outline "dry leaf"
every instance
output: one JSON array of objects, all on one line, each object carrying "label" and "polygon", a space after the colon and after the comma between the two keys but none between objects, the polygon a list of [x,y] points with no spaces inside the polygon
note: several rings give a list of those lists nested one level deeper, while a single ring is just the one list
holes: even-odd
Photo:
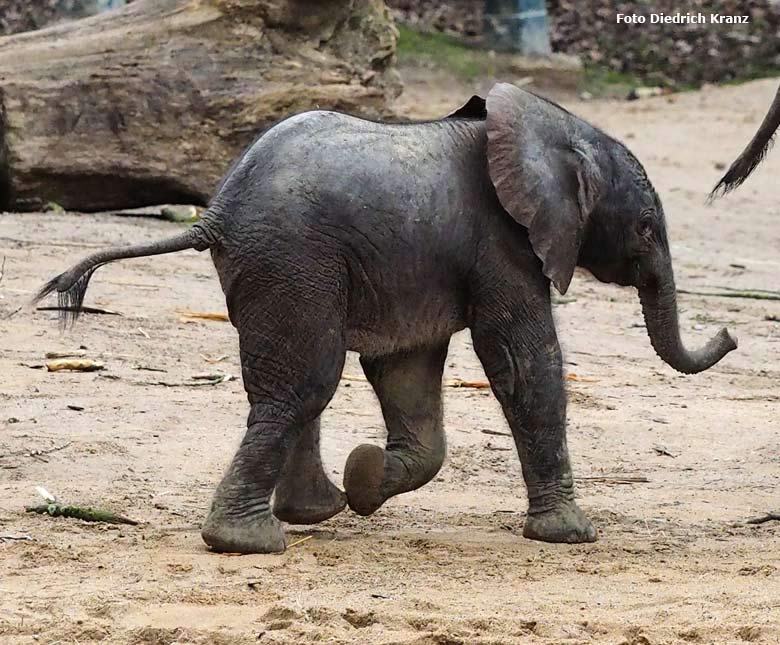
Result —
[{"label": "dry leaf", "polygon": [[92,371],[96,371],[104,369],[103,363],[86,359],[56,359],[58,360],[47,361],[46,366],[47,370],[51,372],[66,370],[75,371],[83,371],[87,372]]}]

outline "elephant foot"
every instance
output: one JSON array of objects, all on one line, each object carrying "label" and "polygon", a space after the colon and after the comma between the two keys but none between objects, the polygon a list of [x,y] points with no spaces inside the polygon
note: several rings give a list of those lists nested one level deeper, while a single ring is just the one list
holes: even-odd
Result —
[{"label": "elephant foot", "polygon": [[254,553],[282,553],[285,549],[285,539],[280,521],[267,511],[264,513],[247,518],[240,518],[228,517],[213,508],[207,518],[201,530],[202,539],[214,552],[221,552],[249,554]]},{"label": "elephant foot", "polygon": [[326,520],[341,512],[346,507],[347,501],[346,495],[326,478],[324,482],[317,482],[316,486],[299,487],[295,486],[281,488],[277,486],[274,499],[273,514],[282,521],[293,524],[315,524]]},{"label": "elephant foot", "polygon": [[350,453],[345,466],[344,485],[349,506],[356,513],[363,516],[371,515],[384,503],[385,498],[380,491],[384,478],[384,468],[385,450],[375,445],[361,444]]},{"label": "elephant foot", "polygon": [[597,541],[597,531],[591,522],[574,502],[570,501],[560,504],[552,509],[535,512],[532,507],[528,512],[523,531],[523,536],[529,539],[555,543],[588,543]]}]

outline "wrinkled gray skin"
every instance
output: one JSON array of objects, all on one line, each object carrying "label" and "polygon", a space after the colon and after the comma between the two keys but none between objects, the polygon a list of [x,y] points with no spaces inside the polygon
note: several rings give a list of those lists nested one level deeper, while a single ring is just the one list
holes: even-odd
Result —
[{"label": "wrinkled gray skin", "polygon": [[[561,354],[551,308],[550,281],[565,292],[576,264],[588,269],[600,280],[639,287],[649,337],[661,359],[687,374],[708,368],[736,346],[724,329],[705,348],[689,353],[680,342],[672,269],[662,207],[640,164],[624,146],[555,105],[508,85],[497,85],[485,102],[475,98],[452,118],[430,123],[399,125],[380,124],[330,112],[310,112],[286,120],[262,136],[235,165],[218,192],[206,217],[185,234],[156,244],[97,253],[48,284],[39,295],[58,290],[65,302],[79,306],[91,269],[109,260],[191,248],[210,249],[239,338],[243,378],[251,407],[246,434],[216,493],[201,536],[217,552],[281,552],[286,546],[280,522],[313,523],[331,517],[348,505],[360,515],[370,515],[390,497],[422,486],[438,473],[445,455],[440,382],[451,334],[470,327],[474,346],[513,433],[530,501],[523,535],[536,540],[576,543],[596,540],[596,530],[576,504],[565,433],[566,407]],[[379,399],[388,430],[387,446],[360,445],[349,455],[345,470],[345,495],[328,480],[319,457],[319,417],[337,389],[347,350],[359,351],[361,364]]]}]

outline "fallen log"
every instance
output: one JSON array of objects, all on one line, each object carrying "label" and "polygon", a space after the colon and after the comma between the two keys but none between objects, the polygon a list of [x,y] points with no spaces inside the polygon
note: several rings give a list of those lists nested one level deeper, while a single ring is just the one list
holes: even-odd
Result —
[{"label": "fallen log", "polygon": [[374,116],[388,115],[388,101],[400,89],[392,64],[396,34],[382,0],[137,0],[124,7],[88,18],[0,39],[0,210],[37,210],[50,201],[72,210],[94,211],[172,203],[205,204],[233,160],[256,137],[281,117],[316,107]]}]

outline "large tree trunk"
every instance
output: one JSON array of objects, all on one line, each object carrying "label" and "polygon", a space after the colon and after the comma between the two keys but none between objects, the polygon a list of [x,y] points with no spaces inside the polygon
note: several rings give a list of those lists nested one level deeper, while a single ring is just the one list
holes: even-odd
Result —
[{"label": "large tree trunk", "polygon": [[261,132],[282,116],[317,107],[375,116],[388,114],[388,101],[400,88],[392,66],[396,34],[382,0],[138,0],[123,8],[78,21],[0,39],[0,209],[31,210],[51,201],[74,210],[98,210],[168,202],[205,203],[234,158]]}]

